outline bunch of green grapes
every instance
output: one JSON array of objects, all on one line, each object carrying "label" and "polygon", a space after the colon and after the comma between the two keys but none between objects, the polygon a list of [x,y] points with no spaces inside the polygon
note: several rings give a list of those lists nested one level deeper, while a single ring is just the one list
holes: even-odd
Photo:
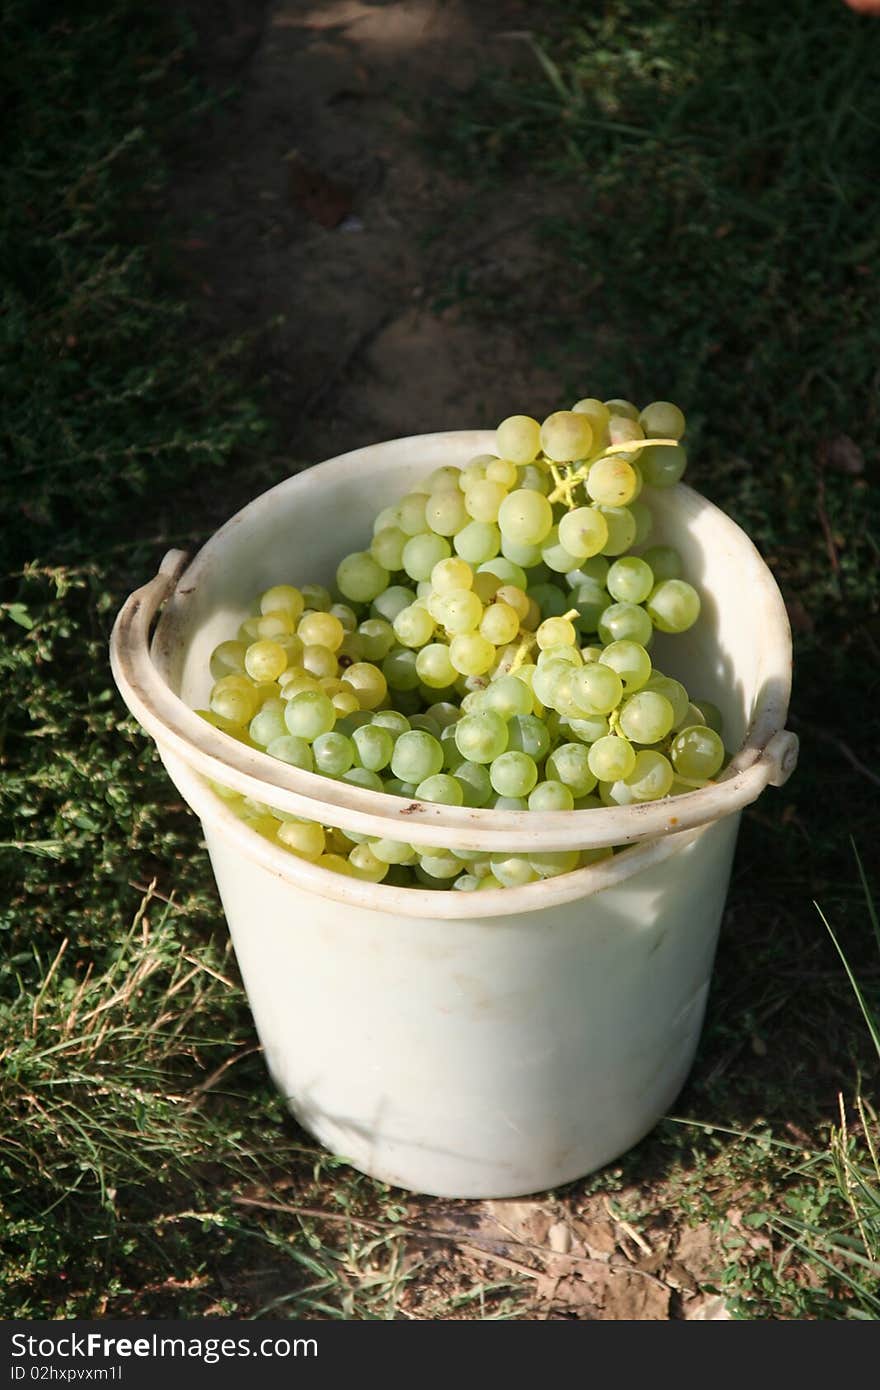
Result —
[{"label": "bunch of green grapes", "polygon": [[[210,706],[199,713],[222,732],[293,766],[371,790],[445,805],[540,811],[577,810],[650,801],[702,786],[719,774],[726,758],[718,709],[651,664],[653,632],[684,633],[700,616],[700,594],[682,576],[681,557],[669,546],[644,547],[651,531],[650,490],[677,484],[685,470],[684,416],[672,402],[653,402],[640,412],[629,401],[587,399],[540,422],[523,414],[506,418],[496,430],[496,452],[436,469],[415,489],[377,515],[369,547],[340,559],[335,594],[320,585],[278,584],[261,595],[251,617],[212,653]],[[518,885],[563,873],[613,854],[611,849],[508,856],[424,847],[327,828],[217,788],[255,832],[324,868],[373,882],[474,891]]]}]

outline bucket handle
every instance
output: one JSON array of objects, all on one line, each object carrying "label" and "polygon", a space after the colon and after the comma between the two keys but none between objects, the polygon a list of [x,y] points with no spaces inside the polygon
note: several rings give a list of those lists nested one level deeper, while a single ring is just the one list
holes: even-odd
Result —
[{"label": "bucket handle", "polygon": [[[399,837],[415,844],[455,843],[468,848],[513,852],[534,850],[538,828],[543,848],[573,849],[634,843],[699,827],[736,812],[757,799],[767,785],[782,787],[797,766],[798,736],[785,729],[774,732],[763,748],[745,747],[717,783],[668,799],[591,812],[587,837],[579,812],[545,812],[537,826],[534,813],[487,811],[417,802],[378,793],[294,769],[224,735],[186,706],[160,676],[150,654],[150,630],[158,610],[175,589],[190,557],[183,551],[173,549],[165,554],[155,577],[128,597],[116,618],[110,641],[111,669],[130,711],[157,743],[211,780],[295,815],[378,836],[394,833],[399,816]],[[379,800],[390,808],[376,813]]]}]

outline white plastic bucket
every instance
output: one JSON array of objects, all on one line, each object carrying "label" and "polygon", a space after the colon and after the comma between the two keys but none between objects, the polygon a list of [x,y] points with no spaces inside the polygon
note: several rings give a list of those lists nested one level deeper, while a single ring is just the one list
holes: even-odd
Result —
[{"label": "white plastic bucket", "polygon": [[[373,1177],[417,1191],[453,1197],[512,1197],[570,1182],[619,1156],[653,1126],[684,1085],[699,1039],[741,808],[791,775],[798,741],[784,729],[792,676],[790,634],[783,602],[771,574],[744,533],[718,509],[684,485],[653,496],[653,542],[674,542],[704,599],[700,621],[684,636],[656,639],[655,663],[722,708],[728,745],[740,749],[719,783],[690,794],[644,805],[541,815],[409,803],[297,770],[224,737],[192,711],[208,702],[210,652],[247,617],[254,595],[275,583],[332,582],[338,558],[367,544],[372,516],[440,463],[461,463],[493,446],[491,433],[468,431],[401,439],[356,451],[291,477],[235,515],[190,563],[171,551],[154,579],[127,599],[110,641],[114,676],[130,709],[154,739],[173,781],[200,818],[269,1073],[305,1129]],[[270,844],[233,814],[205,778],[323,823],[432,845],[514,850],[631,844],[610,860],[528,886],[475,895],[375,885],[333,874]],[[164,611],[150,643],[151,620],[164,602]]]}]

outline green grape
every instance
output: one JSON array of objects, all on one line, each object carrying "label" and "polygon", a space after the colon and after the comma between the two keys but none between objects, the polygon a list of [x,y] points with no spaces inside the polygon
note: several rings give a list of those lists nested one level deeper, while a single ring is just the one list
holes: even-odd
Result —
[{"label": "green grape", "polygon": [[562,661],[566,664],[579,667],[583,664],[580,650],[576,644],[566,645],[558,644],[539,650],[537,657],[536,669],[540,669],[551,661]]},{"label": "green grape", "polygon": [[459,480],[459,487],[465,493],[476,482],[485,479],[488,465],[496,459],[496,454],[485,453],[473,457],[462,471]]},{"label": "green grape", "polygon": [[603,514],[594,506],[583,506],[568,512],[560,519],[558,530],[559,543],[568,552],[575,556],[579,562],[589,557],[599,554],[608,541],[608,526]]},{"label": "green grape", "polygon": [[517,485],[519,473],[519,467],[515,462],[505,457],[494,458],[487,466],[485,480],[502,484],[506,492]]},{"label": "green grape", "polygon": [[417,800],[445,805],[458,806],[462,805],[464,801],[464,791],[460,782],[453,776],[446,773],[438,772],[427,777],[417,784],[415,796]]},{"label": "green grape", "polygon": [[389,866],[377,859],[368,843],[356,844],[348,856],[348,861],[353,871],[354,876],[365,881],[376,883],[381,882],[388,874]]},{"label": "green grape", "polygon": [[445,491],[456,492],[459,488],[462,470],[453,465],[443,465],[434,470],[425,481],[425,490],[430,496]]},{"label": "green grape", "polygon": [[340,665],[358,662],[365,658],[365,645],[361,633],[356,632],[346,632],[342,642],[336,653],[337,658]]},{"label": "green grape", "polygon": [[215,648],[210,657],[210,673],[213,679],[217,681],[230,674],[242,674],[245,670],[245,656],[248,649],[248,644],[242,641],[230,640],[221,643]]},{"label": "green grape", "polygon": [[418,602],[399,612],[392,625],[395,638],[402,646],[415,649],[423,646],[429,642],[434,633],[436,623],[427,609]]},{"label": "green grape", "polygon": [[636,753],[627,739],[616,735],[609,735],[597,740],[589,748],[588,758],[590,770],[600,782],[613,782],[626,778],[632,771],[635,765]]},{"label": "green grape", "polygon": [[545,766],[545,772],[548,780],[562,783],[570,790],[574,798],[580,798],[590,793],[596,785],[597,778],[590,769],[587,749],[580,743],[562,743],[548,756]]},{"label": "green grape", "polygon": [[394,526],[384,528],[374,535],[369,552],[378,565],[389,572],[400,570],[403,565],[403,552],[408,539],[406,533]]},{"label": "green grape", "polygon": [[425,713],[432,719],[439,729],[443,730],[457,721],[461,716],[461,711],[457,705],[446,700],[442,700],[432,704]]},{"label": "green grape", "polygon": [[312,750],[316,770],[329,777],[338,778],[353,765],[355,758],[355,746],[351,739],[344,734],[334,730],[320,735],[313,741]]},{"label": "green grape", "polygon": [[373,726],[387,730],[395,740],[403,733],[408,731],[411,726],[407,717],[395,709],[378,709],[370,715],[362,722],[370,722]]},{"label": "green grape", "polygon": [[328,648],[315,644],[305,648],[303,653],[302,662],[303,668],[318,680],[337,677],[339,670],[339,665],[335,654]]},{"label": "green grape", "polygon": [[469,563],[456,555],[439,561],[431,572],[430,581],[431,589],[438,594],[444,594],[461,590],[469,590],[474,586],[474,570]]},{"label": "green grape", "polygon": [[314,761],[311,748],[306,740],[298,736],[287,734],[273,740],[268,746],[266,750],[269,755],[290,765],[309,772],[314,771]]},{"label": "green grape", "polygon": [[453,546],[457,555],[467,561],[470,565],[477,566],[491,559],[498,554],[501,542],[501,534],[497,525],[491,522],[483,522],[474,520],[460,530],[453,538]]},{"label": "green grape", "polygon": [[646,604],[646,610],[656,628],[665,633],[681,633],[693,626],[699,616],[701,604],[698,592],[687,582],[679,579],[663,580],[655,586]]},{"label": "green grape", "polygon": [[528,800],[529,810],[546,812],[572,810],[574,806],[574,798],[570,788],[560,781],[548,779],[538,784],[529,795]]},{"label": "green grape", "polygon": [[453,881],[452,886],[455,890],[470,892],[475,891],[479,886],[480,881],[475,875],[464,873],[460,873],[458,877]]},{"label": "green grape", "polygon": [[655,670],[642,688],[645,691],[655,691],[665,696],[672,706],[673,714],[672,728],[676,729],[681,726],[687,715],[689,707],[689,699],[685,687],[679,682]]},{"label": "green grape", "polygon": [[[617,454],[598,459],[591,467],[585,483],[585,489],[594,502],[604,507],[621,508],[635,498],[637,490],[637,477],[631,464],[623,454]],[[603,550],[608,540],[597,549]]]},{"label": "green grape", "polygon": [[541,564],[542,549],[540,544],[530,545],[514,542],[502,535],[501,546],[501,554],[524,570],[532,570]]},{"label": "green grape", "polygon": [[[260,613],[265,614],[281,611],[287,611],[294,623],[299,619],[306,605],[304,593],[294,586],[286,585],[277,585],[264,592],[261,596],[259,601]],[[315,608],[315,603],[308,605]],[[327,593],[328,602],[330,597]]]},{"label": "green grape", "polygon": [[525,592],[528,582],[526,574],[519,566],[502,556],[498,555],[478,566],[478,574],[490,573],[500,579],[501,585],[498,591],[500,594],[501,588],[515,587]]},{"label": "green grape", "polygon": [[540,878],[552,878],[572,871],[578,867],[580,856],[577,850],[568,851],[547,851],[528,854],[529,862]]},{"label": "green grape", "polygon": [[462,791],[462,804],[471,807],[482,807],[487,803],[492,793],[492,787],[488,771],[485,765],[465,760],[453,764],[450,769],[452,775],[460,784]]},{"label": "green grape", "polygon": [[425,874],[432,879],[437,880],[455,879],[461,872],[461,862],[448,851],[436,850],[430,850],[420,854],[419,865]]},{"label": "green grape", "polygon": [[569,551],[565,546],[560,543],[558,529],[554,526],[542,545],[541,554],[542,561],[550,571],[560,574],[565,574],[577,565],[579,556]]},{"label": "green grape", "polygon": [[470,589],[461,588],[443,594],[437,597],[433,606],[435,613],[439,614],[438,620],[451,635],[467,634],[475,630],[479,625],[483,616],[483,606],[477,594]]},{"label": "green grape", "polygon": [[426,531],[425,509],[428,498],[427,493],[415,492],[406,495],[398,505],[399,526],[408,536],[413,537]]},{"label": "green grape", "polygon": [[377,860],[388,865],[403,865],[413,863],[418,859],[418,850],[410,844],[392,838],[385,837],[368,841],[372,853]]},{"label": "green grape", "polygon": [[522,466],[518,469],[518,489],[538,492],[545,496],[550,493],[553,486],[553,480],[546,469],[546,465],[537,462],[533,464]]},{"label": "green grape", "polygon": [[468,761],[484,764],[490,763],[507,749],[509,737],[508,725],[497,713],[487,710],[474,714],[467,714],[454,725],[454,740],[460,756]]},{"label": "green grape", "polygon": [[416,594],[412,589],[401,585],[393,585],[375,598],[372,604],[372,617],[383,620],[391,624],[398,613],[415,602]]},{"label": "green grape", "polygon": [[489,775],[492,787],[497,794],[512,797],[523,797],[528,795],[534,787],[538,779],[538,769],[533,759],[524,752],[512,750],[502,753],[492,761],[489,770]]},{"label": "green grape", "polygon": [[417,668],[415,651],[407,648],[397,648],[392,650],[382,663],[382,671],[386,679],[389,689],[397,693],[408,691],[414,691],[421,681]]},{"label": "green grape", "polygon": [[719,735],[723,734],[723,717],[717,705],[703,698],[698,698],[694,702],[702,713],[703,718],[700,722],[707,726]]},{"label": "green grape", "polygon": [[441,729],[426,713],[416,713],[410,717],[410,724],[412,729],[421,730],[429,733],[433,737],[439,741]]},{"label": "green grape", "polygon": [[573,682],[579,672],[574,669],[572,663],[557,658],[539,663],[532,682],[533,694],[542,705],[566,712],[561,706],[570,700],[574,706]]},{"label": "green grape", "polygon": [[498,526],[502,534],[514,543],[532,545],[541,544],[553,526],[553,513],[551,504],[543,493],[529,488],[521,488],[509,493],[501,504],[498,514]]},{"label": "green grape", "polygon": [[504,602],[494,602],[487,607],[480,620],[479,629],[480,635],[497,647],[501,647],[513,642],[519,633],[520,619],[515,610]]},{"label": "green grape", "polygon": [[724,745],[718,734],[707,725],[693,725],[683,730],[674,737],[670,749],[670,757],[676,774],[687,779],[709,779],[714,777],[722,767],[725,755]]},{"label": "green grape", "polygon": [[524,415],[513,415],[502,421],[496,431],[496,447],[499,455],[503,458],[522,465],[531,463],[536,457],[541,447],[541,427],[535,419]]},{"label": "green grape", "polygon": [[278,840],[288,850],[301,858],[312,861],[316,860],[324,853],[326,840],[324,828],[315,822],[298,819],[288,819],[279,825],[276,834]]},{"label": "green grape", "polygon": [[600,400],[593,398],[583,398],[572,406],[573,412],[585,415],[590,423],[593,434],[593,448],[598,450],[606,445],[608,441],[608,427],[610,420],[610,413],[606,405]]},{"label": "green grape", "polygon": [[668,759],[659,752],[649,749],[639,751],[636,755],[634,768],[625,780],[634,800],[640,802],[659,799],[669,794],[673,781],[673,769]]},{"label": "green grape", "polygon": [[358,616],[353,608],[346,604],[340,602],[332,604],[329,611],[330,615],[339,620],[343,628],[344,633],[352,633],[357,629],[358,623]]},{"label": "green grape", "polygon": [[265,749],[275,739],[283,736],[288,732],[285,721],[284,713],[285,705],[281,699],[273,699],[266,702],[253,718],[250,723],[248,731],[252,741]]},{"label": "green grape", "polygon": [[[608,593],[598,581],[591,580],[576,587],[571,597],[571,605],[577,609],[578,615],[577,625],[582,633],[595,632],[602,615],[610,605]],[[568,601],[563,597],[563,601],[568,605]]]},{"label": "green grape", "polygon": [[636,529],[633,543],[635,547],[643,544],[650,534],[653,528],[653,516],[651,510],[641,498],[637,497],[627,505],[635,524]]},{"label": "green grape", "polygon": [[665,696],[655,690],[642,689],[624,702],[619,713],[619,723],[622,733],[633,742],[643,744],[653,744],[659,742],[671,731],[674,721],[673,705]]},{"label": "green grape", "polygon": [[545,582],[529,587],[526,592],[528,597],[536,603],[544,619],[556,616],[561,616],[574,605],[569,602],[569,598],[558,585],[550,582]]},{"label": "green grape", "polygon": [[356,552],[344,558],[337,567],[336,578],[337,587],[344,598],[360,603],[367,603],[373,600],[389,586],[389,572],[377,562],[369,552]]},{"label": "green grape", "polygon": [[403,551],[403,568],[412,580],[425,581],[429,580],[434,566],[440,561],[452,555],[450,545],[444,536],[431,532],[417,534],[408,540]]},{"label": "green grape", "polygon": [[599,554],[587,558],[581,561],[576,569],[566,574],[566,581],[571,589],[575,589],[581,585],[591,583],[596,583],[605,588],[610,562],[604,555]]},{"label": "green grape", "polygon": [[464,675],[482,675],[489,671],[496,659],[496,650],[493,644],[476,632],[455,635],[450,642],[450,660],[455,670]]},{"label": "green grape", "polygon": [[380,772],[390,764],[395,745],[395,740],[390,731],[372,722],[361,726],[353,732],[352,739],[362,766],[373,772]]},{"label": "green grape", "polygon": [[550,749],[550,735],[543,721],[533,714],[516,715],[507,723],[507,747],[514,751],[526,752],[537,764],[544,760]]},{"label": "green grape", "polygon": [[611,506],[601,505],[599,509],[605,520],[608,528],[608,539],[602,549],[602,554],[608,556],[617,556],[630,549],[635,540],[636,524],[632,511],[626,506]]},{"label": "green grape", "polygon": [[380,792],[384,791],[384,785],[380,775],[364,767],[354,766],[341,775],[340,780],[367,790]]},{"label": "green grape", "polygon": [[494,857],[490,862],[492,876],[502,887],[516,887],[523,886],[538,879],[538,874],[524,855],[511,855]]},{"label": "green grape", "polygon": [[425,508],[425,520],[431,532],[450,539],[467,524],[469,519],[464,496],[456,485],[456,490],[445,490],[432,493],[428,498]]},{"label": "green grape", "polygon": [[641,688],[649,679],[652,669],[649,655],[642,645],[629,640],[614,641],[606,646],[597,664],[609,666],[620,676],[625,692],[630,694]]},{"label": "green grape", "polygon": [[570,718],[565,719],[565,730],[588,746],[609,733],[609,721],[602,715],[592,715],[584,717]]},{"label": "green grape", "polygon": [[235,725],[248,724],[254,716],[257,710],[259,698],[252,682],[244,675],[231,674],[218,680],[212,690],[210,700],[210,710]]},{"label": "green grape", "polygon": [[631,401],[621,398],[605,400],[604,404],[610,416],[625,418],[635,421],[638,420],[639,412],[637,408]]},{"label": "green grape", "polygon": [[361,639],[361,653],[363,658],[372,663],[383,660],[395,644],[396,638],[392,624],[381,618],[369,618],[360,623],[357,629],[357,633]]},{"label": "green grape", "polygon": [[458,673],[452,664],[448,647],[442,643],[432,643],[421,648],[416,657],[416,670],[422,684],[436,691],[448,689],[453,683]]},{"label": "green grape", "polygon": [[621,677],[611,665],[598,661],[579,668],[574,678],[572,689],[572,697],[578,712],[578,717],[603,716],[609,714],[619,704],[623,694],[623,682]]},{"label": "green grape", "polygon": [[443,751],[439,741],[427,732],[414,729],[399,735],[394,746],[391,768],[395,777],[418,784],[428,777],[441,771],[443,764]]},{"label": "green grape", "polygon": [[335,711],[331,700],[323,692],[319,691],[304,691],[294,696],[286,705],[284,717],[289,733],[310,743],[321,734],[331,731],[335,723]]},{"label": "green grape", "polygon": [[663,545],[657,545],[644,550],[642,558],[650,566],[656,584],[668,579],[677,579],[681,577],[683,567],[681,557],[678,551],[671,546]]},{"label": "green grape", "polygon": [[654,586],[655,579],[649,565],[642,559],[632,556],[617,559],[607,570],[606,586],[611,597],[618,603],[640,604],[647,598]]},{"label": "green grape", "polygon": [[489,804],[492,809],[496,809],[504,811],[524,811],[528,809],[527,799],[523,797],[507,797],[496,793],[490,800]]},{"label": "green grape", "polygon": [[685,471],[687,462],[687,453],[681,445],[670,446],[649,445],[641,451],[640,463],[645,483],[653,487],[662,488],[670,487],[679,482]]},{"label": "green grape", "polygon": [[533,708],[533,694],[527,685],[515,675],[506,675],[493,680],[485,692],[485,708],[497,714],[506,721],[516,715],[532,714]]},{"label": "green grape", "polygon": [[395,778],[384,779],[383,788],[386,794],[399,796],[409,800],[415,799],[416,783],[408,782]]},{"label": "green grape", "polygon": [[352,687],[362,708],[367,709],[375,709],[385,701],[388,690],[388,684],[384,670],[368,662],[357,662],[347,667],[341,674],[341,681]]},{"label": "green grape", "polygon": [[337,720],[333,732],[344,734],[349,739],[356,728],[364,724],[370,723],[373,717],[369,711],[358,709]]},{"label": "green grape", "polygon": [[589,456],[593,441],[593,433],[589,418],[583,413],[562,410],[555,412],[546,418],[541,426],[540,433],[541,446],[546,457],[556,462],[571,462]]},{"label": "green grape", "polygon": [[640,413],[638,418],[647,438],[663,438],[680,439],[685,431],[685,417],[677,405],[666,401],[655,401],[646,406]]},{"label": "green grape", "polygon": [[466,510],[471,518],[482,523],[493,523],[497,520],[499,507],[508,494],[507,488],[500,483],[486,478],[475,483],[464,496]]},{"label": "green grape", "polygon": [[635,642],[646,648],[653,636],[653,624],[645,609],[637,604],[626,602],[610,604],[603,612],[598,623],[598,634],[601,641],[605,644],[623,640]]}]

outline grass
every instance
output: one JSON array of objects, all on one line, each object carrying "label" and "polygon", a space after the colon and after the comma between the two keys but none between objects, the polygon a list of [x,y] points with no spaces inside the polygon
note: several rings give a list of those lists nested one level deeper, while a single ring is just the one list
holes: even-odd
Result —
[{"label": "grass", "polygon": [[[7,0],[7,144],[2,237],[9,263],[4,302],[3,556],[0,870],[9,887],[0,910],[0,1102],[8,1119],[0,1143],[0,1316],[396,1317],[417,1270],[403,1256],[409,1228],[401,1196],[317,1152],[285,1113],[264,1075],[196,826],[112,689],[105,655],[109,625],[121,599],[168,545],[195,542],[270,476],[271,414],[251,342],[200,342],[180,286],[163,209],[168,155],[210,100],[192,77],[186,27],[125,0],[81,6],[74,24],[35,0]],[[795,2],[779,15],[750,0],[722,7],[613,1],[602,8],[552,4],[533,72],[491,74],[451,108],[435,105],[425,119],[477,205],[486,185],[532,184],[542,243],[558,269],[536,286],[490,276],[456,284],[466,309],[503,330],[527,323],[537,350],[572,394],[676,398],[690,414],[694,482],[744,525],[772,564],[791,606],[797,648],[793,723],[804,738],[799,772],[745,816],[703,1045],[678,1118],[576,1192],[637,1185],[644,1206],[713,1225],[728,1255],[720,1286],[737,1317],[837,1318],[878,1313],[877,1118],[870,1101],[878,1011],[875,900],[852,861],[850,834],[866,856],[877,835],[878,492],[877,487],[878,241],[872,196],[880,95],[870,79],[880,29],[838,7]],[[516,1279],[422,1301],[432,1316],[529,1316]]]}]

